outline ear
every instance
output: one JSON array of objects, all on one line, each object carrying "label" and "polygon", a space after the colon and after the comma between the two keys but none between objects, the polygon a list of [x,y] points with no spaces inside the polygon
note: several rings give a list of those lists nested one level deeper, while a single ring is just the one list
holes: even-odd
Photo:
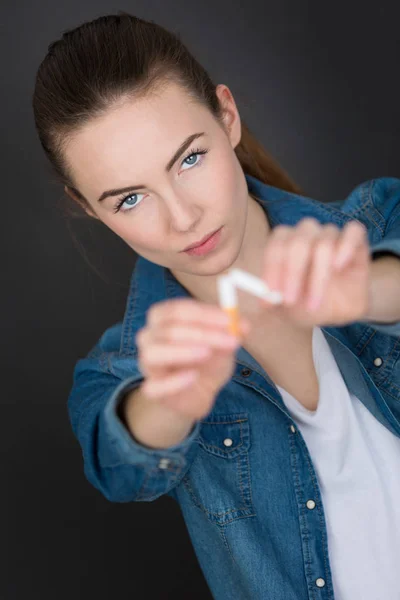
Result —
[{"label": "ear", "polygon": [[223,111],[223,120],[224,126],[233,148],[235,149],[240,142],[241,138],[241,120],[233,95],[228,86],[219,83],[216,88],[216,93]]},{"label": "ear", "polygon": [[64,190],[66,194],[82,207],[85,212],[91,217],[99,220],[99,217],[89,208],[85,205],[82,201],[68,186],[64,186]]}]

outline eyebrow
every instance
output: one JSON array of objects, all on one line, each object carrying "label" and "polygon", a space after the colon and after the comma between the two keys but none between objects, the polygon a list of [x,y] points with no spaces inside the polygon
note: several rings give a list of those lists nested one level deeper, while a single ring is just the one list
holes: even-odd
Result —
[{"label": "eyebrow", "polygon": [[[199,132],[191,135],[182,143],[166,166],[166,172],[170,171],[175,163],[179,158],[185,151],[194,140],[200,137],[205,135],[205,132]],[[116,196],[123,193],[147,187],[143,185],[137,185],[135,186],[130,186],[118,189],[114,189],[103,192],[99,198],[97,202],[102,202],[106,198],[110,196]]]}]

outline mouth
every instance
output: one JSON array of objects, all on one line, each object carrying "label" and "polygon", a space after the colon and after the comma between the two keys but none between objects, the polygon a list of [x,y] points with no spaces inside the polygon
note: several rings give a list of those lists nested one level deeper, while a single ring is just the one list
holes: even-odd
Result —
[{"label": "mouth", "polygon": [[210,233],[209,233],[202,238],[202,239],[195,243],[188,246],[182,250],[182,252],[186,252],[188,250],[192,250],[192,248],[197,248],[200,246],[201,246],[215,234],[213,233],[217,233],[218,229],[215,229],[215,230]]},{"label": "mouth", "polygon": [[222,231],[223,233],[224,226],[220,227],[220,228],[210,235],[206,236],[205,241],[194,247],[191,247],[183,252],[188,255],[194,257],[200,257],[208,255],[217,248],[221,245]]},{"label": "mouth", "polygon": [[203,237],[202,239],[197,242],[194,243],[185,248],[182,252],[185,252],[194,248],[196,248],[203,245],[206,242],[216,233],[222,228],[218,228],[220,229],[215,230],[212,232]]}]

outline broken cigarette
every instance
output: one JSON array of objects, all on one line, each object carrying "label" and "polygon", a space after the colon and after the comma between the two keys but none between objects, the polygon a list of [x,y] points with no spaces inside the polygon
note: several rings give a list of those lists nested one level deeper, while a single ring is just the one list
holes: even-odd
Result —
[{"label": "broken cigarette", "polygon": [[226,275],[220,276],[217,280],[219,303],[221,307],[230,317],[230,322],[228,328],[230,333],[235,336],[240,337],[241,333],[239,323],[239,312],[236,286],[272,304],[279,304],[283,302],[282,293],[270,290],[264,281],[257,277],[240,269],[234,268]]}]

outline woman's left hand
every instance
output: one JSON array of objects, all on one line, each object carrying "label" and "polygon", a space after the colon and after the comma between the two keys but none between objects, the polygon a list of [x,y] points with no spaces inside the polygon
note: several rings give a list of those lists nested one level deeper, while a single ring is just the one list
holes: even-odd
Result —
[{"label": "woman's left hand", "polygon": [[369,305],[370,269],[371,262],[366,228],[360,222],[353,220],[347,223],[342,230],[332,224],[322,225],[314,218],[303,218],[296,226],[278,226],[272,229],[265,250],[262,278],[271,290],[282,292],[284,304],[276,305],[261,301],[266,310],[277,311],[284,319],[288,319],[298,325],[342,325],[362,319],[368,314]]}]

